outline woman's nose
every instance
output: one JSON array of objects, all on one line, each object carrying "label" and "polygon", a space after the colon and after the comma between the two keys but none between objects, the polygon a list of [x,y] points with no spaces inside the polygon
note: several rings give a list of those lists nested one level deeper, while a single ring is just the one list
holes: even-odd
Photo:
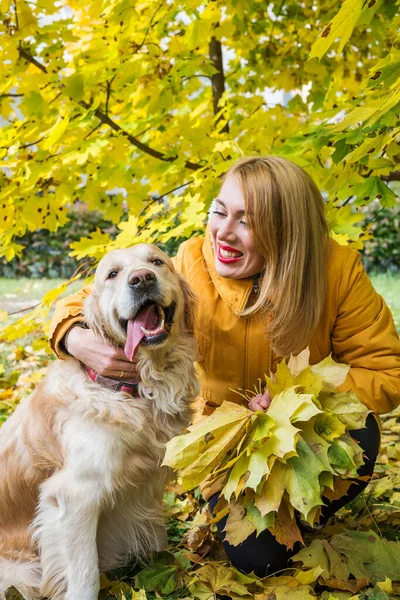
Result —
[{"label": "woman's nose", "polygon": [[218,238],[223,241],[233,240],[237,238],[235,230],[235,225],[233,221],[228,217],[223,220],[218,230]]}]

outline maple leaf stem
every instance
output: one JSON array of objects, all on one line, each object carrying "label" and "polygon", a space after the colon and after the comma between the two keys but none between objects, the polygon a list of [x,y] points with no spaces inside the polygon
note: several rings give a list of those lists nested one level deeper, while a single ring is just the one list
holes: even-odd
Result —
[{"label": "maple leaf stem", "polygon": [[49,105],[56,101],[62,94],[61,92],[57,94],[48,104]]},{"label": "maple leaf stem", "polygon": [[[169,190],[160,196],[155,197],[147,204],[145,206],[139,214],[138,219],[144,216],[149,207],[153,205],[156,202],[176,191],[193,183],[193,179],[189,181],[184,183],[170,190]],[[146,222],[145,224],[138,228],[137,234],[140,234],[147,226]]]},{"label": "maple leaf stem", "polygon": [[355,195],[352,195],[345,199],[342,204],[341,204],[339,208],[341,208],[347,205],[354,196]]},{"label": "maple leaf stem", "polygon": [[98,129],[101,128],[102,124],[103,123],[100,123],[94,127],[85,137],[84,139],[86,140],[87,139]]},{"label": "maple leaf stem", "polygon": [[244,390],[236,389],[229,387],[227,389],[232,392],[237,394],[243,398],[248,402],[250,401],[252,397],[256,396],[257,394],[251,390]]},{"label": "maple leaf stem", "polygon": [[153,198],[142,210],[139,214],[138,218],[144,215],[148,208],[156,202],[160,200],[174,192],[193,183],[193,179],[189,181],[174,188],[169,190],[161,195]]}]

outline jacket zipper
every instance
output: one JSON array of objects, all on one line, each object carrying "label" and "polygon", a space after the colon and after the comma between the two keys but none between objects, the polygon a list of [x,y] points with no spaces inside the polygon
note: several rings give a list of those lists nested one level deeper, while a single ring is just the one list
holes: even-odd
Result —
[{"label": "jacket zipper", "polygon": [[[248,356],[248,342],[250,326],[250,319],[247,319],[246,322],[245,333],[244,364],[244,389],[250,389],[249,384],[248,378],[249,380]],[[253,283],[251,292],[250,293],[246,305],[249,305],[253,295],[257,296],[259,292],[259,283],[257,279]]]}]

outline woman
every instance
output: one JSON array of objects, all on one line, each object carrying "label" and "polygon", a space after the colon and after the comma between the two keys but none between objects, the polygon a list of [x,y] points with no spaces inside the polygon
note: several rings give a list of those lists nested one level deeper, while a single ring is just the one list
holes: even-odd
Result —
[{"label": "woman", "polygon": [[[251,157],[240,160],[228,171],[217,199],[213,203],[206,237],[186,241],[180,247],[174,262],[176,269],[183,273],[199,299],[195,322],[195,332],[201,357],[197,364],[204,414],[210,414],[225,399],[239,403],[240,397],[226,388],[250,388],[283,358],[310,346],[310,363],[316,364],[331,353],[337,361],[352,365],[341,391],[355,391],[362,402],[375,413],[389,412],[400,402],[400,344],[389,309],[373,288],[363,268],[358,252],[330,240],[321,194],[306,173],[290,161],[277,157]],[[135,365],[127,361],[122,349],[108,347],[89,330],[72,326],[81,323],[82,300],[91,290],[85,290],[59,303],[52,321],[51,342],[58,356],[72,355],[102,375],[117,378],[136,378]],[[266,530],[257,539],[254,534],[236,548],[224,542],[227,555],[235,566],[247,572],[254,571],[260,576],[284,568],[291,555]],[[371,476],[378,451],[380,437],[376,419],[370,414],[366,428],[353,433],[365,451],[366,461],[358,474]],[[322,523],[366,486],[365,481],[356,481],[345,497],[325,507],[321,519]],[[269,408],[270,398],[267,389],[264,394],[254,398],[248,406],[253,410]],[[219,490],[207,489],[204,494],[214,508]],[[221,536],[224,525],[222,521],[219,525]]]}]

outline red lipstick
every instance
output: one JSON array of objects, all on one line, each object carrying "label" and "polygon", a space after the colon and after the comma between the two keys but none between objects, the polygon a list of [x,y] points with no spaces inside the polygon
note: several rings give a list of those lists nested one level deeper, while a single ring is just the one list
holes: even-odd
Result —
[{"label": "red lipstick", "polygon": [[237,253],[241,251],[238,251],[237,249],[227,246],[223,245],[219,243],[218,246],[224,250],[226,251],[235,252]]},{"label": "red lipstick", "polygon": [[218,244],[217,247],[217,254],[218,260],[224,264],[230,264],[235,263],[241,259],[243,255],[244,254],[240,253],[240,256],[236,257],[223,257],[220,252],[221,249],[228,252],[232,252],[239,253],[240,251],[234,248],[220,244]]}]

